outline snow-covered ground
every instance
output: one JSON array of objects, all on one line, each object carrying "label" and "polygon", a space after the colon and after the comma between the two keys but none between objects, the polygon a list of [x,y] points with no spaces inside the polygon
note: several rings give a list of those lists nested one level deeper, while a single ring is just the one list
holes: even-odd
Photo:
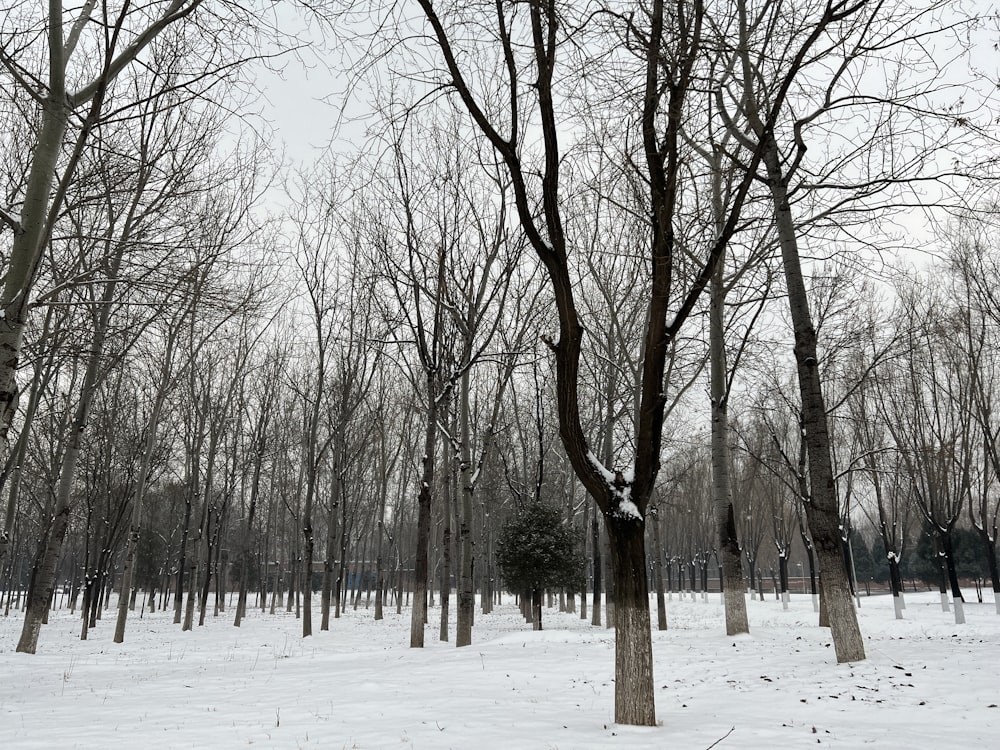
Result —
[{"label": "snow-covered ground", "polygon": [[836,665],[828,631],[816,627],[810,598],[794,595],[788,612],[774,599],[750,602],[751,636],[726,638],[719,599],[668,601],[669,631],[653,632],[658,728],[635,728],[613,724],[613,631],[592,627],[574,615],[545,610],[544,632],[529,631],[511,603],[477,619],[472,647],[461,649],[437,640],[437,609],[432,609],[425,650],[408,649],[408,611],[376,623],[363,608],[334,621],[330,629],[303,641],[295,615],[252,612],[239,629],[232,627],[231,611],[186,634],[172,624],[169,613],[131,617],[125,644],[113,644],[114,611],[81,643],[77,617],[59,611],[42,630],[37,656],[14,653],[21,617],[0,618],[0,748],[233,748],[251,746],[282,748],[562,748],[710,748],[901,747],[910,748],[996,747],[1000,736],[1000,623],[992,602],[966,604],[967,624],[958,626],[941,608],[937,594],[910,594],[904,621],[895,621],[890,597],[862,597],[860,615],[869,659],[861,664]]}]

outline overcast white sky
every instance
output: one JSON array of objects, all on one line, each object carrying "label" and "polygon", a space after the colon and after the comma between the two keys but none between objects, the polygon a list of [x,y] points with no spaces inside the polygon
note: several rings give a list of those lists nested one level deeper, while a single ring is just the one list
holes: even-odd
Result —
[{"label": "overcast white sky", "polygon": [[293,33],[309,45],[294,53],[283,56],[277,65],[281,71],[269,70],[262,65],[255,81],[262,94],[260,103],[261,112],[274,128],[276,139],[270,144],[278,153],[283,149],[290,164],[309,165],[331,146],[339,153],[348,153],[362,147],[365,138],[366,120],[370,118],[370,105],[364,92],[346,96],[352,59],[360,59],[363,53],[359,43],[353,45],[337,38],[328,30],[323,35],[316,20],[310,22],[290,4],[283,4],[277,15],[282,32]]}]

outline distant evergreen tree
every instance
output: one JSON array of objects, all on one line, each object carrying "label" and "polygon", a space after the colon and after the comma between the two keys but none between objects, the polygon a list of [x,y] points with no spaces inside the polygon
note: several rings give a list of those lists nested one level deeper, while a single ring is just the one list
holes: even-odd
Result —
[{"label": "distant evergreen tree", "polygon": [[855,534],[851,541],[857,585],[859,590],[863,588],[870,595],[870,582],[874,579],[875,567],[871,548],[865,537],[861,534]]},{"label": "distant evergreen tree", "polygon": [[958,573],[961,578],[987,578],[989,574],[986,563],[982,555],[982,544],[977,535],[971,528],[959,528],[954,532],[956,563]]},{"label": "distant evergreen tree", "polygon": [[888,583],[890,576],[890,570],[887,556],[884,544],[881,538],[877,537],[873,539],[871,546],[871,551],[873,566],[873,577],[875,581],[880,584]]},{"label": "distant evergreen tree", "polygon": [[548,588],[563,588],[571,592],[583,591],[585,559],[576,549],[572,532],[563,524],[559,510],[542,503],[531,503],[504,525],[497,543],[497,563],[509,592],[519,594],[530,593],[536,629],[541,629],[541,593]]},{"label": "distant evergreen tree", "polygon": [[[972,530],[964,528],[955,528],[952,533],[956,570],[960,579],[972,579],[989,576],[981,556],[978,539]],[[938,558],[938,554],[933,537],[927,533],[922,533],[918,540],[914,555],[913,574],[925,583],[937,585],[941,579],[941,570]]]}]

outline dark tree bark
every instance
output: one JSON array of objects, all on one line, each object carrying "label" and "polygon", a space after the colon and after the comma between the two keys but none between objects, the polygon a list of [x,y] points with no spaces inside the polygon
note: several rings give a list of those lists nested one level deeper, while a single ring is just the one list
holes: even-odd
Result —
[{"label": "dark tree bark", "polygon": [[424,648],[424,630],[427,617],[427,588],[429,568],[429,546],[432,499],[431,488],[434,484],[437,431],[437,398],[436,377],[433,372],[428,372],[426,379],[426,387],[428,392],[422,470],[417,500],[417,520],[413,596],[411,615],[410,648]]},{"label": "dark tree bark", "polygon": [[[657,628],[661,631],[667,630],[667,621],[664,588],[663,571],[663,551],[660,528],[658,506],[651,506],[650,511],[653,532],[654,550],[654,560],[653,564],[654,578],[654,584],[656,589],[657,609]],[[742,588],[739,595],[743,595]]]},{"label": "dark tree bark", "polygon": [[[616,722],[645,725],[655,724],[649,607],[644,537],[646,512],[660,465],[660,452],[666,400],[664,393],[665,364],[671,344],[697,303],[737,226],[742,206],[759,164],[761,149],[756,148],[734,194],[720,235],[711,242],[703,265],[680,294],[675,287],[675,226],[682,159],[679,139],[697,60],[701,54],[703,9],[700,0],[665,7],[663,0],[654,0],[646,16],[648,27],[628,38],[635,41],[643,78],[639,110],[644,182],[648,187],[649,275],[642,346],[643,358],[633,427],[635,458],[620,469],[605,467],[592,452],[581,419],[579,384],[584,329],[578,314],[562,212],[559,125],[554,84],[561,9],[551,0],[528,4],[525,38],[530,40],[530,68],[523,72],[518,63],[519,46],[512,38],[509,24],[515,21],[503,4],[497,4],[496,29],[510,103],[510,125],[497,125],[477,99],[463,69],[450,34],[431,0],[418,0],[442,53],[449,82],[476,124],[506,166],[522,231],[545,269],[558,315],[558,339],[548,341],[555,362],[560,436],[574,471],[604,516],[611,543],[613,587],[621,617],[616,623]],[[541,166],[535,172],[522,165],[519,106],[526,102],[535,108],[542,140]],[[523,97],[521,75],[531,78],[530,98]],[[537,196],[528,183],[539,173]],[[676,301],[677,309],[668,322],[668,312]]]}]

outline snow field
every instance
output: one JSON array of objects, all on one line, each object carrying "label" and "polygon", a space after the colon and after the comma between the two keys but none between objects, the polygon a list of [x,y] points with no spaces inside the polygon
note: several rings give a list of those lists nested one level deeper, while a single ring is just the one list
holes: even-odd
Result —
[{"label": "snow field", "polygon": [[748,602],[752,634],[726,638],[720,597],[668,601],[668,632],[653,632],[658,728],[625,727],[613,724],[614,631],[590,626],[577,615],[544,610],[544,632],[530,632],[511,603],[486,616],[477,613],[473,646],[461,649],[437,640],[439,609],[431,609],[425,650],[408,649],[409,611],[374,622],[371,610],[349,610],[326,631],[302,640],[300,622],[284,611],[272,616],[251,609],[241,628],[233,628],[231,610],[187,634],[172,624],[172,612],[130,616],[125,644],[113,644],[114,610],[81,642],[78,618],[63,610],[52,614],[35,656],[13,653],[22,620],[12,615],[0,621],[0,747],[5,748],[418,748],[524,749],[529,748],[772,748],[896,746],[911,748],[992,747],[1000,727],[1000,620],[991,601],[966,604],[967,624],[957,627],[934,593],[908,594],[906,620],[895,621],[889,596],[862,597],[859,613],[869,659],[861,664],[836,665],[828,631],[818,628],[809,597],[795,594],[787,612],[774,599]]}]

